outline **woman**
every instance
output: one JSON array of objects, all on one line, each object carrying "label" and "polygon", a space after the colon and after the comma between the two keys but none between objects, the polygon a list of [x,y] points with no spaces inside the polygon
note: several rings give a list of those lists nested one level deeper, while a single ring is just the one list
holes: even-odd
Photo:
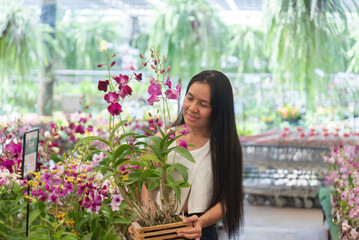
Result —
[{"label": "woman", "polygon": [[[234,111],[232,87],[228,78],[221,71],[207,70],[199,73],[192,78],[187,88],[182,110],[174,126],[181,126],[185,124],[191,132],[177,140],[184,140],[195,147],[189,148],[196,162],[195,166],[190,168],[189,175],[190,189],[182,190],[180,210],[184,211],[188,217],[184,221],[193,223],[194,229],[178,231],[178,236],[190,239],[218,239],[215,224],[218,220],[223,219],[225,229],[230,237],[235,235],[243,224],[243,200],[242,177],[242,152],[236,129]],[[177,158],[173,161],[183,161]]]}]

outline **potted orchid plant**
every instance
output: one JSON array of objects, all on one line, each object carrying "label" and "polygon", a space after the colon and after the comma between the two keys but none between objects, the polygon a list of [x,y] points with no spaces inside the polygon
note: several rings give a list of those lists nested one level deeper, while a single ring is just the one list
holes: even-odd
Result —
[{"label": "potted orchid plant", "polygon": [[[51,235],[55,239],[65,237],[69,239],[89,238],[102,239],[119,239],[128,238],[127,225],[137,219],[142,227],[172,223],[182,221],[176,213],[181,193],[180,188],[189,187],[187,168],[181,164],[168,161],[170,153],[179,154],[194,162],[185,142],[176,140],[181,136],[188,133],[187,127],[174,129],[169,128],[170,119],[169,114],[169,100],[175,100],[179,98],[180,90],[180,84],[173,88],[168,76],[171,67],[164,68],[165,57],[160,59],[158,51],[152,48],[151,55],[146,61],[140,53],[141,65],[136,71],[133,67],[131,75],[123,75],[113,76],[110,71],[115,64],[114,55],[107,55],[107,62],[97,67],[107,66],[108,72],[106,79],[98,81],[98,90],[105,92],[104,99],[108,104],[109,124],[105,134],[95,136],[96,132],[92,127],[83,132],[88,136],[80,138],[75,145],[73,150],[62,156],[57,156],[56,161],[51,167],[32,173],[32,179],[27,182],[31,190],[31,194],[27,197],[31,203],[31,207],[38,218],[35,225],[30,228],[30,238],[41,239],[47,239]],[[122,107],[122,102],[132,94],[131,84],[139,82],[144,83],[140,71],[148,65],[154,72],[154,76],[150,80],[148,91],[150,95],[146,102],[153,106],[160,104],[162,111],[158,110],[156,115],[151,114],[152,118],[150,127],[146,129],[144,134],[132,131],[131,123],[124,119]],[[153,206],[143,201],[141,192],[147,187]],[[183,179],[175,180],[172,176],[172,172],[177,172]],[[52,127],[51,132],[55,140],[59,137]],[[160,197],[154,197],[156,191]],[[76,128],[68,126],[76,132]]]},{"label": "potted orchid plant", "polygon": [[[187,168],[182,164],[170,162],[168,157],[171,152],[181,155],[190,161],[195,162],[189,151],[186,143],[180,140],[177,145],[177,139],[189,131],[186,127],[174,129],[170,128],[169,100],[175,100],[179,98],[181,88],[179,83],[174,89],[168,75],[171,67],[165,67],[165,57],[160,58],[159,52],[154,48],[150,48],[150,56],[147,60],[140,53],[141,65],[137,70],[132,67],[132,75],[111,76],[111,69],[115,64],[114,55],[107,54],[107,62],[97,66],[100,67],[106,66],[108,71],[107,79],[98,81],[98,90],[105,92],[104,98],[108,105],[107,109],[110,115],[109,126],[109,135],[108,139],[95,136],[84,137],[76,144],[73,153],[75,154],[78,148],[95,141],[101,141],[106,148],[89,147],[88,158],[96,154],[102,154],[106,157],[94,170],[100,173],[104,179],[111,179],[119,191],[120,197],[132,210],[135,216],[143,227],[171,223],[181,221],[176,212],[182,188],[189,187]],[[121,102],[132,94],[131,82],[143,82],[142,73],[138,72],[147,66],[154,71],[154,75],[150,80],[148,91],[150,95],[147,101],[149,105],[159,104],[161,110],[158,110],[156,115],[150,113],[154,123],[153,127],[145,130],[145,134],[136,133],[126,130],[129,125],[128,120],[123,120]],[[142,194],[143,188],[147,188],[152,202],[155,207],[143,201]],[[173,171],[178,171],[182,179],[176,181],[172,176]],[[155,122],[163,122],[163,130]],[[155,192],[159,194],[160,201],[156,201]]]}]

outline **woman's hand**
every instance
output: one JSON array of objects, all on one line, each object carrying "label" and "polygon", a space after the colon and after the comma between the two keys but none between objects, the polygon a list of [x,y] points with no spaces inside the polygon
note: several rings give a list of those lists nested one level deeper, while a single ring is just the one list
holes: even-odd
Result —
[{"label": "woman's hand", "polygon": [[[134,232],[134,228],[133,230],[132,223],[128,228],[128,232],[133,238]],[[137,224],[140,220],[139,217],[138,219],[136,219]]]},{"label": "woman's hand", "polygon": [[180,230],[176,233],[178,233],[178,236],[188,238],[186,239],[191,239],[200,240],[202,233],[202,228],[200,220],[198,216],[197,215],[193,215],[193,216],[186,218],[182,221],[185,223],[191,223],[193,224],[193,228],[191,229]]}]

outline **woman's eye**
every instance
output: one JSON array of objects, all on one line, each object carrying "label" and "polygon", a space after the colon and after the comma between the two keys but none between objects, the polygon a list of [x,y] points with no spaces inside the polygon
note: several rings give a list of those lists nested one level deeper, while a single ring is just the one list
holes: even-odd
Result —
[{"label": "woman's eye", "polygon": [[209,106],[210,105],[202,104],[200,105],[203,107],[208,108]]}]

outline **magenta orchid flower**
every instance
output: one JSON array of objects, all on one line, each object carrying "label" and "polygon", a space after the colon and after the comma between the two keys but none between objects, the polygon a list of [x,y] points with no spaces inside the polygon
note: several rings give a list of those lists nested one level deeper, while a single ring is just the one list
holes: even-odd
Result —
[{"label": "magenta orchid flower", "polygon": [[167,88],[171,88],[171,84],[172,84],[170,80],[169,81],[169,77],[167,77],[165,84],[167,86],[169,87]]},{"label": "magenta orchid flower", "polygon": [[22,148],[20,144],[12,143],[10,143],[5,146],[5,152],[9,153],[13,158],[17,158],[19,157],[22,150]]},{"label": "magenta orchid flower", "polygon": [[119,86],[119,91],[120,95],[123,99],[128,95],[132,95],[132,88],[130,86],[126,85],[122,86]]},{"label": "magenta orchid flower", "polygon": [[167,98],[170,99],[176,100],[179,99],[181,88],[180,84],[177,85],[175,91],[174,89],[170,89],[166,90],[165,95],[166,93]]},{"label": "magenta orchid flower", "polygon": [[152,106],[154,106],[152,105],[156,102],[159,102],[160,100],[157,96],[151,95],[147,100],[148,104]]},{"label": "magenta orchid flower", "polygon": [[189,128],[185,125],[183,127],[185,128],[179,132],[185,136],[190,132]]},{"label": "magenta orchid flower", "polygon": [[76,133],[84,134],[85,133],[84,126],[82,125],[78,125],[75,130]]},{"label": "magenta orchid flower", "polygon": [[182,147],[186,148],[188,151],[188,146],[186,142],[187,141],[181,140],[179,142],[179,146]]},{"label": "magenta orchid flower", "polygon": [[148,93],[152,96],[158,96],[162,94],[161,87],[158,83],[151,83],[148,89]]},{"label": "magenta orchid flower", "polygon": [[128,83],[129,79],[130,78],[126,75],[121,75],[121,74],[118,76],[113,76],[113,78],[118,84],[122,86]]},{"label": "magenta orchid flower", "polygon": [[134,73],[135,77],[136,80],[140,82],[141,80],[142,82],[142,73],[138,74]]},{"label": "magenta orchid flower", "polygon": [[114,103],[118,101],[119,97],[119,95],[115,92],[111,92],[107,93],[104,97],[104,99],[105,99],[107,103]]},{"label": "magenta orchid flower", "polygon": [[16,163],[12,160],[11,159],[7,159],[3,164],[3,167],[7,169],[8,169],[9,172],[12,173],[14,172],[14,168],[13,168],[15,164]]},{"label": "magenta orchid flower", "polygon": [[112,103],[108,106],[108,110],[109,112],[112,116],[119,115],[122,111],[122,107],[119,103],[115,102],[116,103]]},{"label": "magenta orchid flower", "polygon": [[107,92],[107,88],[109,84],[109,80],[107,80],[101,81],[101,79],[98,83],[98,90],[102,91]]}]

